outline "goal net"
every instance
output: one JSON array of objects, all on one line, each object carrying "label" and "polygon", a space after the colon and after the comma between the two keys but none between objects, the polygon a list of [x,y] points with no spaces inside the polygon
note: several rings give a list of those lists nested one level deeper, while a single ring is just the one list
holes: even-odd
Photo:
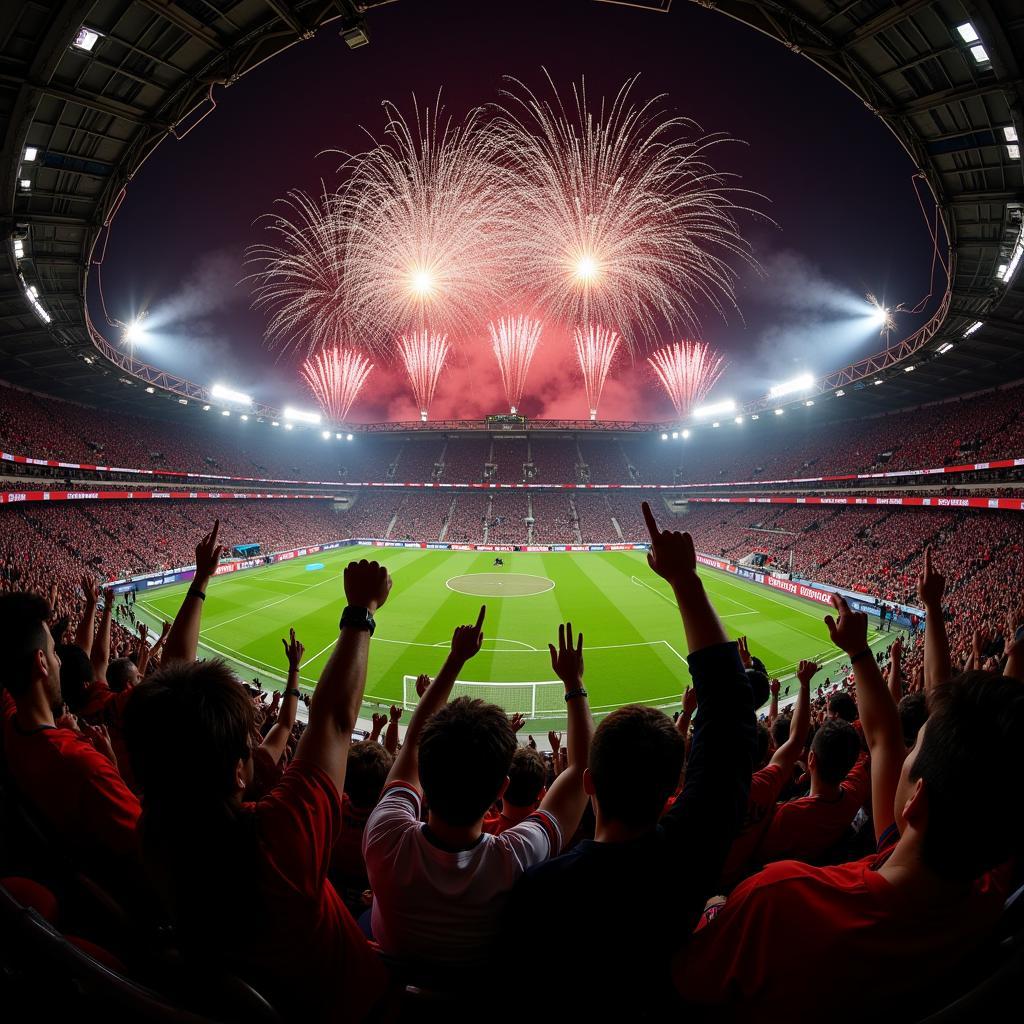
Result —
[{"label": "goal net", "polygon": [[[457,681],[452,690],[451,699],[462,697],[478,698],[497,705],[509,713],[519,713],[531,718],[554,714],[564,715],[564,686],[562,681],[546,681],[506,683],[487,682]],[[414,709],[418,701],[416,690],[416,676],[404,675],[402,704],[405,709]]]}]

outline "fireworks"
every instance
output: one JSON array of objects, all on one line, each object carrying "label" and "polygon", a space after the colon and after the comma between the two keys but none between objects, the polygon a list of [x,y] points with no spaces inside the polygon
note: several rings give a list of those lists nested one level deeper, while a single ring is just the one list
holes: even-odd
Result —
[{"label": "fireworks", "polygon": [[697,406],[701,404],[725,369],[725,359],[716,355],[706,343],[698,341],[683,341],[668,345],[655,352],[647,359],[669,396],[679,416],[684,418]]},{"label": "fireworks", "polygon": [[604,327],[591,325],[585,328],[576,328],[574,336],[576,352],[583,376],[585,389],[591,420],[596,420],[598,405],[607,375],[621,339],[617,332]]},{"label": "fireworks", "polygon": [[504,389],[512,413],[516,413],[522,397],[530,364],[540,339],[543,326],[541,322],[521,315],[517,317],[500,318],[496,323],[488,323],[493,350],[499,365]]},{"label": "fireworks", "polygon": [[429,407],[442,369],[450,350],[447,335],[421,330],[408,335],[402,335],[397,345],[409,378],[415,401],[419,407],[422,421],[426,421]]},{"label": "fireworks", "polygon": [[251,246],[247,253],[247,263],[257,268],[248,278],[255,282],[253,305],[268,311],[269,317],[265,333],[266,343],[286,349],[293,347],[313,351],[330,345],[344,333],[345,307],[343,299],[343,259],[344,225],[331,211],[332,200],[326,193],[317,200],[298,190],[279,202],[282,211],[266,216],[267,229],[276,236],[276,242]]},{"label": "fireworks", "polygon": [[393,105],[385,104],[388,117],[384,142],[345,163],[349,178],[334,200],[334,213],[346,226],[346,299],[349,315],[361,336],[382,344],[404,331],[428,330],[461,337],[477,329],[489,311],[499,304],[511,257],[511,239],[505,228],[508,198],[475,111],[459,126],[444,116],[441,106],[419,112],[411,126]]},{"label": "fireworks", "polygon": [[373,368],[373,364],[363,355],[353,350],[340,347],[335,347],[308,357],[302,365],[300,372],[303,379],[310,388],[326,418],[331,422],[340,423],[345,421],[354,402]]},{"label": "fireworks", "polygon": [[516,80],[507,95],[509,104],[493,126],[494,149],[514,173],[510,181],[516,209],[507,226],[515,238],[515,262],[508,266],[518,285],[549,318],[569,323],[616,323],[631,337],[654,338],[661,326],[697,330],[700,320],[698,307],[705,303],[721,314],[735,303],[736,264],[753,264],[750,248],[737,227],[739,189],[729,184],[730,176],[715,171],[705,158],[709,148],[731,140],[722,135],[703,135],[692,121],[662,115],[656,99],[637,105],[629,98],[636,78],[628,80],[608,107],[589,108],[584,85],[573,88],[574,104],[564,105],[549,77],[554,100],[541,100]]}]

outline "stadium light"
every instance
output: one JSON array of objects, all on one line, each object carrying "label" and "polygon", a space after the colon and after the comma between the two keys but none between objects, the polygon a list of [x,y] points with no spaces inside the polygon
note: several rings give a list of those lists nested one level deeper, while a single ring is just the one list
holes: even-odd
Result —
[{"label": "stadium light", "polygon": [[189,405],[188,404],[188,399],[184,398],[179,398],[178,400],[178,404],[185,406]]},{"label": "stadium light", "polygon": [[883,384],[883,380],[879,378],[880,379],[876,379],[872,382],[874,386],[879,386]]},{"label": "stadium light", "polygon": [[774,415],[779,416],[784,415],[785,410],[783,408],[779,407],[774,410]]},{"label": "stadium light", "polygon": [[676,441],[679,437],[679,432],[677,431],[673,431],[672,434],[672,439]]},{"label": "stadium light", "polygon": [[335,435],[335,439],[340,440],[341,440],[343,436],[340,432],[336,432]]},{"label": "stadium light", "polygon": [[716,429],[720,427],[720,423],[719,421],[715,421],[712,423],[712,427]]},{"label": "stadium light", "polygon": [[980,38],[975,28],[971,22],[966,22],[956,26],[957,31],[965,43],[972,43],[978,41]]},{"label": "stadium light", "polygon": [[806,407],[811,407],[815,405],[815,403],[813,399],[808,399],[804,403]]},{"label": "stadium light", "polygon": [[964,332],[962,337],[966,338],[972,335],[983,326],[983,321],[975,321]]},{"label": "stadium light", "polygon": [[150,394],[154,394],[155,392],[155,388],[151,386],[145,388],[145,392]]},{"label": "stadium light", "polygon": [[661,435],[661,439],[662,441],[666,441],[670,438],[669,437],[668,433],[664,432]]},{"label": "stadium light", "polygon": [[72,42],[72,47],[87,52],[91,52],[102,34],[83,25],[78,31],[75,38]]},{"label": "stadium light", "polygon": [[224,409],[226,410],[222,410],[222,416],[226,417],[230,417],[231,413],[230,410]]},{"label": "stadium light", "polygon": [[1016,144],[1009,144],[1006,148],[1008,157],[1012,160],[1020,160],[1020,147]]},{"label": "stadium light", "polygon": [[279,421],[275,420],[273,420],[271,424],[271,426],[276,428],[280,426]]},{"label": "stadium light", "polygon": [[972,55],[978,64],[990,63],[990,58],[984,46],[979,43],[969,48]]},{"label": "stadium light", "polygon": [[248,421],[249,418],[247,414],[242,414],[240,418],[243,421]]},{"label": "stadium light", "polygon": [[691,433],[689,429],[684,429],[682,432],[682,437],[684,440],[689,438]]},{"label": "stadium light", "polygon": [[954,346],[952,343],[948,342],[938,347],[938,352],[941,354],[945,354],[949,352]]},{"label": "stadium light", "polygon": [[151,339],[144,326],[145,312],[126,325],[122,333],[122,342],[130,347],[146,343]]},{"label": "stadium light", "polygon": [[37,147],[31,146],[27,146],[25,149],[23,158],[24,162],[31,162],[36,160],[38,155],[38,151]]},{"label": "stadium light", "polygon": [[1005,126],[1003,130],[1005,140],[1009,143],[1014,143],[1018,142],[1018,134],[1015,126]]},{"label": "stadium light", "polygon": [[1005,283],[1009,283],[1015,274],[1021,259],[1024,254],[1024,230],[1022,230],[1017,239],[1008,262],[999,266],[997,273],[997,277]]},{"label": "stadium light", "polygon": [[289,431],[293,429],[293,424],[291,423],[285,423],[284,428]]},{"label": "stadium light", "polygon": [[230,402],[247,407],[251,407],[252,403],[252,398],[248,395],[225,386],[218,383],[213,385],[211,389],[211,395],[215,398]]},{"label": "stadium light", "polygon": [[908,366],[904,367],[904,372],[907,373],[912,372],[917,368],[913,364]]},{"label": "stadium light", "polygon": [[346,435],[346,441],[351,442],[354,440],[354,436],[351,432]]},{"label": "stadium light", "polygon": [[25,178],[19,179],[19,186],[22,190],[27,191],[31,189],[32,185],[31,179]]},{"label": "stadium light", "polygon": [[331,436],[331,431],[324,430],[321,435],[324,440],[329,440]]},{"label": "stadium light", "polygon": [[772,387],[769,392],[770,398],[777,398],[800,391],[804,391],[812,387],[814,383],[814,377],[809,373],[804,373],[795,378]]},{"label": "stadium light", "polygon": [[721,414],[730,413],[734,412],[736,408],[736,404],[734,400],[730,398],[695,409],[692,415],[696,418],[703,418]]},{"label": "stadium light", "polygon": [[759,420],[759,414],[756,414],[756,413],[751,415],[751,421],[755,421]]},{"label": "stadium light", "polygon": [[209,404],[204,404],[202,408],[204,412],[205,411],[210,411],[211,407]]},{"label": "stadium light", "polygon": [[286,406],[283,411],[283,415],[285,420],[315,425],[319,424],[321,420],[320,414]]},{"label": "stadium light", "polygon": [[846,392],[842,389],[838,389],[835,393],[835,397],[840,398],[845,396]]},{"label": "stadium light", "polygon": [[735,417],[734,422],[738,425],[742,425],[744,422],[744,418],[741,414]]}]

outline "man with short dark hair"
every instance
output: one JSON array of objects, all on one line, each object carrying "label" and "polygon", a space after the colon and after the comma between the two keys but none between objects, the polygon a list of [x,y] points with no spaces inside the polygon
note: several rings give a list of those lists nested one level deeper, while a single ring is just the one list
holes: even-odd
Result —
[{"label": "man with short dark hair", "polygon": [[134,876],[139,865],[136,826],[141,807],[120,776],[106,733],[88,725],[79,726],[73,715],[61,716],[63,697],[60,683],[61,663],[47,624],[51,609],[43,598],[27,593],[0,594],[0,645],[7,658],[4,686],[4,751],[11,776],[22,794],[71,852],[79,854],[85,867],[109,883],[125,872]]},{"label": "man with short dark hair", "polygon": [[[877,854],[835,867],[814,867],[794,861],[776,863],[742,883],[674,967],[675,986],[683,999],[709,1007],[725,1019],[740,1021],[784,1020],[793,1024],[819,1022],[826,1004],[830,1020],[843,1024],[862,1021],[880,1010],[886,1019],[916,1019],[929,1012],[929,997],[942,994],[941,986],[962,982],[961,964],[991,935],[1007,894],[1008,864],[1024,847],[1024,820],[1019,799],[1008,801],[1005,781],[1019,778],[1024,768],[1024,686],[1017,680],[977,671],[934,686],[930,716],[919,732],[914,749],[907,755],[897,708],[867,647],[867,617],[836,596],[837,619],[825,617],[833,642],[851,656],[864,732],[872,760],[871,793]],[[792,949],[810,950],[826,970],[793,972]]]},{"label": "man with short dark hair", "polygon": [[828,697],[828,716],[833,719],[839,719],[851,724],[857,721],[858,715],[856,702],[848,693],[841,691]]},{"label": "man with short dark hair", "polygon": [[350,563],[343,574],[347,606],[340,617],[338,638],[314,691],[307,725],[287,771],[268,795],[252,804],[242,799],[253,778],[254,705],[241,683],[221,660],[196,662],[202,608],[220,553],[217,522],[196,549],[196,573],[168,635],[162,669],[135,689],[125,711],[125,732],[144,802],[141,830],[147,866],[152,870],[187,956],[242,973],[294,1020],[363,1020],[378,1004],[386,988],[384,969],[326,876],[340,830],[347,759],[364,688],[375,612],[386,602],[392,583],[385,567],[365,560]]},{"label": "man with short dark hair", "polygon": [[854,727],[841,717],[828,718],[818,729],[813,738],[807,762],[811,790],[808,795],[777,805],[763,836],[750,858],[751,863],[762,865],[773,861],[792,859],[815,863],[844,836],[869,794],[869,767],[866,755],[862,753],[860,736]]},{"label": "man with short dark hair", "polygon": [[[672,586],[684,626],[697,705],[683,791],[663,816],[664,805],[677,788],[684,757],[684,740],[668,716],[653,708],[631,706],[615,710],[596,729],[584,783],[593,803],[596,820],[594,841],[583,841],[566,854],[529,871],[517,887],[507,920],[503,969],[527,978],[557,1005],[571,1006],[575,1018],[630,1019],[640,999],[649,1007],[664,1003],[667,992],[658,989],[658,979],[667,978],[671,952],[685,944],[710,896],[716,894],[720,872],[747,805],[755,738],[755,724],[750,683],[736,643],[730,642],[697,574],[693,541],[688,533],[660,530],[646,501],[642,508],[651,537],[650,567]],[[533,936],[539,921],[559,920],[559,970],[537,972]]]},{"label": "man with short dark hair", "polygon": [[508,784],[500,800],[501,811],[488,813],[484,820],[483,831],[498,836],[507,829],[518,824],[535,811],[544,795],[547,769],[542,756],[536,749],[528,746],[518,746],[514,752],[508,775]]},{"label": "man with short dark hair", "polygon": [[[419,677],[423,690],[383,795],[366,826],[363,851],[373,891],[372,932],[385,954],[402,961],[410,976],[444,988],[484,985],[509,891],[526,869],[555,855],[578,826],[586,801],[582,780],[592,725],[583,679],[583,636],[574,642],[571,624],[559,627],[559,648],[549,645],[553,671],[564,683],[568,723],[568,767],[559,775],[534,813],[496,836],[483,832],[483,820],[490,806],[505,793],[516,744],[514,728],[502,708],[463,696],[448,704],[451,689],[466,662],[480,651],[485,610],[482,606],[476,624],[456,628],[449,653],[437,678]],[[424,799],[428,811],[426,824],[420,820]]]}]

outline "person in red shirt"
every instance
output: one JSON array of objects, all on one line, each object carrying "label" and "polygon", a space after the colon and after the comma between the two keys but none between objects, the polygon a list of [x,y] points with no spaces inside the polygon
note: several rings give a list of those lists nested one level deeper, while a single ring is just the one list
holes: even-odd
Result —
[{"label": "person in red shirt", "polygon": [[[722,872],[723,891],[730,889],[746,872],[748,863],[771,822],[779,796],[784,786],[792,779],[794,767],[804,750],[810,723],[810,682],[819,667],[813,662],[800,661],[797,674],[799,688],[787,739],[772,754],[769,761],[767,745],[761,759],[761,767],[753,773],[745,816],[739,833],[733,843]],[[778,683],[774,682],[773,692],[777,694]]]},{"label": "person in red shirt", "polygon": [[136,825],[141,809],[138,801],[123,782],[105,730],[79,724],[73,715],[61,715],[60,662],[47,623],[51,609],[43,598],[27,593],[0,594],[0,641],[9,658],[4,684],[4,755],[15,786],[71,852],[81,858],[82,866],[109,883],[121,876],[138,874]]},{"label": "person in red shirt", "polygon": [[[881,1012],[888,1019],[918,1019],[945,982],[958,980],[960,966],[991,933],[1005,897],[1006,864],[1024,846],[1024,816],[1017,800],[1007,804],[1006,780],[1020,777],[1024,764],[1024,689],[1020,681],[982,672],[968,673],[932,688],[931,713],[907,756],[898,712],[867,645],[867,618],[837,596],[832,600],[840,618],[825,617],[833,641],[853,658],[861,720],[872,759],[871,791],[877,854],[834,867],[815,867],[792,861],[774,864],[743,882],[673,966],[675,990],[687,1002],[715,1008],[716,1020],[785,1020],[791,1024],[820,1021],[823,1005],[836,1022],[862,1021]],[[793,971],[793,949],[811,952],[823,969]]]},{"label": "person in red shirt", "polygon": [[785,858],[817,863],[841,840],[869,794],[868,756],[860,751],[860,737],[852,725],[839,718],[830,718],[825,721],[815,734],[808,757],[808,771],[811,779],[809,795],[778,805],[751,857],[753,862],[762,865]]},{"label": "person in red shirt", "polygon": [[546,767],[542,756],[533,748],[526,746],[516,748],[508,774],[508,784],[500,800],[501,811],[491,811],[484,817],[483,832],[498,835],[523,821],[538,808],[545,793]]},{"label": "person in red shirt", "polygon": [[307,725],[288,770],[269,794],[255,803],[242,802],[253,772],[253,702],[223,661],[195,662],[205,587],[218,563],[217,523],[196,549],[196,574],[167,638],[162,669],[136,688],[125,712],[125,733],[134,768],[144,794],[140,827],[146,863],[176,927],[186,957],[208,968],[224,967],[246,977],[290,1019],[308,1021],[363,1020],[378,1006],[388,990],[385,969],[326,876],[340,831],[347,758],[364,688],[375,611],[385,603],[392,583],[386,569],[375,562],[350,563],[343,576],[348,605],[341,616],[339,638],[314,691]]}]

